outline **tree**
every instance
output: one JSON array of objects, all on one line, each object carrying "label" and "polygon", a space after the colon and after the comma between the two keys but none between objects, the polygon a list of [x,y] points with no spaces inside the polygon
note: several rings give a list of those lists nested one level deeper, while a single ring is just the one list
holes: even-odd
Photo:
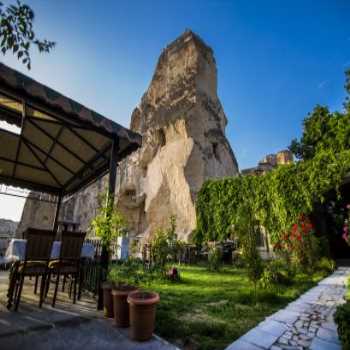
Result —
[{"label": "tree", "polygon": [[124,235],[126,231],[127,225],[127,221],[117,208],[112,205],[107,193],[105,192],[98,198],[99,206],[98,213],[93,219],[90,224],[90,228],[97,236],[101,238],[102,245],[109,251],[111,242],[119,237]]},{"label": "tree", "polygon": [[8,52],[12,52],[30,71],[31,67],[31,61],[30,50],[32,46],[36,46],[39,52],[49,53],[55,46],[55,42],[44,39],[42,40],[38,39],[33,29],[34,17],[34,12],[28,5],[24,4],[17,0],[16,4],[5,7],[0,0],[0,49],[4,56]]},{"label": "tree", "polygon": [[308,160],[313,158],[317,152],[327,149],[331,150],[336,153],[346,149],[350,149],[350,102],[349,98],[350,94],[350,69],[346,73],[346,79],[345,88],[348,94],[344,104],[344,111],[331,113],[328,108],[323,106],[318,105],[314,109],[303,122],[303,132],[301,140],[293,139],[289,148],[298,159]]}]

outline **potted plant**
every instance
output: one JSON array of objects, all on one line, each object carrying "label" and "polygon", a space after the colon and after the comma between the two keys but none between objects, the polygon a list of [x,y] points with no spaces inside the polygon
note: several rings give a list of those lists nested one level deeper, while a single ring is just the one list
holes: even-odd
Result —
[{"label": "potted plant", "polygon": [[140,280],[140,263],[133,259],[128,259],[128,260],[119,265],[115,266],[109,273],[109,280],[113,281],[112,299],[113,299],[114,322],[116,326],[121,327],[129,327],[129,306],[127,302],[127,298],[130,292],[136,291]]},{"label": "potted plant", "polygon": [[[118,210],[117,208],[113,207],[112,202],[105,192],[103,195],[99,197],[99,208],[97,214],[90,224],[90,230],[94,232],[101,240],[102,249],[101,258],[101,266],[107,275],[110,252],[111,242],[115,240],[121,235],[125,234],[126,221],[122,214]],[[103,303],[104,315],[107,317],[113,317],[113,301],[111,292],[112,290],[112,285],[107,282],[102,284],[103,295]]]},{"label": "potted plant", "polygon": [[[155,292],[143,290],[139,290],[129,293],[127,300],[129,307],[130,326],[129,331],[129,337],[133,340],[140,341],[144,341],[148,340],[152,337],[155,326],[156,307],[160,299],[159,295]],[[138,284],[148,285],[154,278],[165,277],[163,273],[164,270],[157,265],[151,266],[146,269],[141,264],[142,268],[138,270],[138,273],[134,273],[137,279]]]},{"label": "potted plant", "polygon": [[129,336],[132,340],[143,341],[149,340],[152,336],[155,326],[156,307],[160,300],[158,293],[145,291],[135,291],[130,293],[127,299],[129,304],[130,318],[130,323]]}]

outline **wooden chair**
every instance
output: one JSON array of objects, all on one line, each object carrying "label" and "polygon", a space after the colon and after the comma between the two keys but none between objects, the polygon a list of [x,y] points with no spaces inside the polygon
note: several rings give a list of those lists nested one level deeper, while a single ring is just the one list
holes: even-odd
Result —
[{"label": "wooden chair", "polygon": [[71,278],[70,297],[71,295],[72,284],[74,285],[73,298],[73,303],[77,302],[76,301],[76,291],[77,283],[79,278],[80,266],[81,251],[82,247],[85,237],[86,233],[82,232],[73,232],[63,231],[61,234],[61,243],[60,254],[59,259],[51,261],[49,264],[49,276],[47,280],[46,285],[45,295],[47,295],[49,289],[49,285],[51,280],[51,275],[56,275],[54,295],[53,294],[52,304],[53,308],[55,306],[60,277],[63,276],[65,280],[69,275]]},{"label": "wooden chair", "polygon": [[14,291],[14,295],[15,311],[17,311],[19,305],[25,277],[29,276],[41,277],[41,285],[39,303],[39,307],[41,307],[44,299],[45,281],[48,274],[48,266],[55,234],[52,231],[28,228],[25,234],[27,240],[25,257],[24,261],[19,262],[16,264],[16,268],[11,277],[9,291],[11,288],[10,298],[12,299]]}]

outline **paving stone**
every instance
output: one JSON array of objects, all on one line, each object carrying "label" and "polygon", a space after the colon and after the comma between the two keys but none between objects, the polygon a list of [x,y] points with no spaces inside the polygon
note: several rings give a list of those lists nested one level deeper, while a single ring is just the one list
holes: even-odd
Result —
[{"label": "paving stone", "polygon": [[233,343],[228,347],[224,350],[260,350],[263,348],[259,347],[247,342],[240,339],[239,339]]},{"label": "paving stone", "polygon": [[258,325],[257,329],[259,329],[263,331],[273,335],[277,337],[279,337],[288,330],[288,329],[285,324],[272,320],[266,320]]},{"label": "paving stone", "polygon": [[312,342],[310,348],[310,350],[340,350],[342,349],[340,344],[330,343],[321,339],[317,337],[315,337]]},{"label": "paving stone", "polygon": [[282,337],[277,341],[281,344],[288,344],[288,338]]},{"label": "paving stone", "polygon": [[337,332],[335,331],[330,330],[322,328],[320,328],[317,333],[317,337],[322,338],[320,339],[333,343],[341,344],[340,343]]},{"label": "paving stone", "polygon": [[312,341],[301,340],[298,342],[299,346],[302,346],[304,348],[308,348],[310,346],[311,342]]},{"label": "paving stone", "polygon": [[321,325],[321,327],[329,330],[336,331],[337,331],[337,326],[333,320],[333,322],[329,321],[330,322],[323,322]]},{"label": "paving stone", "polygon": [[269,348],[275,343],[278,338],[278,337],[266,332],[261,330],[258,328],[254,328],[240,338],[240,340],[259,346],[265,349]]},{"label": "paving stone", "polygon": [[286,323],[292,324],[297,320],[299,315],[297,312],[285,310],[281,310],[271,316],[270,317],[275,320],[278,321]]}]

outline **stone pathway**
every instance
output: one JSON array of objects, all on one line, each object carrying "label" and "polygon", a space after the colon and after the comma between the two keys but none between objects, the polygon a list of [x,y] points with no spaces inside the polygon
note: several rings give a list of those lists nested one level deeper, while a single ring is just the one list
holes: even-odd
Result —
[{"label": "stone pathway", "polygon": [[350,267],[340,267],[331,275],[323,280],[316,286],[308,291],[285,308],[268,317],[256,327],[245,334],[229,346],[226,350],[259,350],[263,349],[278,350],[341,350],[341,347],[333,317],[336,307],[344,302],[345,287],[347,278],[350,274]]}]

